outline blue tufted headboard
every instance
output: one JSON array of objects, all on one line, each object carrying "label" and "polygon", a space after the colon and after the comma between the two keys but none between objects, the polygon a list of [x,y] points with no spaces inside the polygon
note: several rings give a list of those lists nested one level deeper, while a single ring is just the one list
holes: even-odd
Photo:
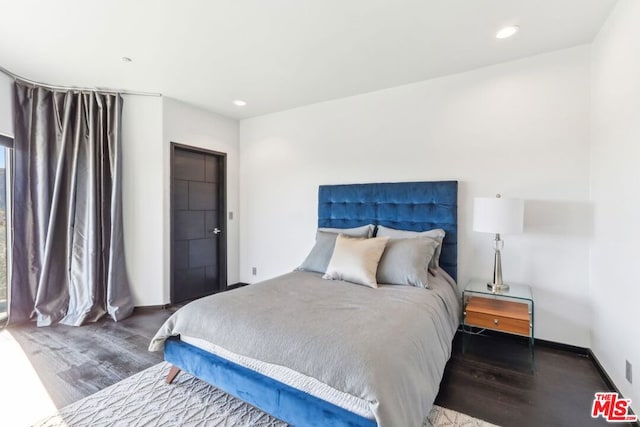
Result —
[{"label": "blue tufted headboard", "polygon": [[380,225],[401,230],[424,231],[440,227],[446,231],[440,261],[441,267],[457,280],[457,181],[436,181],[432,182],[376,183],[368,184],[326,185],[319,186],[318,227],[348,228],[371,224]]}]

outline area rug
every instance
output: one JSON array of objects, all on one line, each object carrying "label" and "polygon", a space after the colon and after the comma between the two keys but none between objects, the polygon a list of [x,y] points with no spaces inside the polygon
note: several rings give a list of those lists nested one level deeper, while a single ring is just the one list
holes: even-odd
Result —
[{"label": "area rug", "polygon": [[[114,426],[173,426],[268,427],[285,427],[287,424],[255,408],[188,374],[180,373],[171,385],[166,384],[164,380],[169,370],[170,364],[163,362],[130,377],[81,400],[63,408],[56,414],[35,425],[39,427]],[[422,427],[489,427],[493,425],[470,416],[434,405],[432,410]]]}]

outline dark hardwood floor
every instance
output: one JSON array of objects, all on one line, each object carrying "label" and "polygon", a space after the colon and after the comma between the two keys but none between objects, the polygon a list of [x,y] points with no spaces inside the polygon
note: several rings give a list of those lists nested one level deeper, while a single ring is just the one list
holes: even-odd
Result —
[{"label": "dark hardwood floor", "polygon": [[[602,419],[594,420],[589,416],[594,392],[609,389],[590,357],[541,345],[536,346],[536,371],[532,374],[529,368],[526,345],[505,337],[473,337],[464,355],[461,350],[461,339],[459,335],[455,338],[453,355],[447,366],[436,404],[471,415],[502,426],[576,426],[607,425]],[[34,367],[56,406],[61,407],[82,398],[161,361],[162,353],[148,353],[147,347],[151,338],[163,322],[173,313],[174,309],[137,309],[132,317],[118,323],[107,320],[77,328],[60,325],[44,328],[29,325],[9,328],[9,332],[20,345]]]},{"label": "dark hardwood floor", "polygon": [[56,407],[60,408],[98,391],[123,379],[158,363],[164,359],[162,353],[146,351],[150,341],[162,323],[176,310],[170,309],[145,309],[135,309],[133,316],[117,323],[107,319],[80,327],[60,325],[38,328],[33,325],[10,326],[7,330],[19,344],[35,370]]},{"label": "dark hardwood floor", "polygon": [[613,391],[606,383],[590,356],[566,350],[547,344],[537,344],[535,350],[535,371],[531,372],[529,350],[526,340],[501,334],[489,336],[467,336],[467,351],[462,353],[462,335],[459,331],[454,341],[454,350],[445,372],[435,404],[477,417],[498,425],[523,427],[554,426],[601,426],[609,425],[603,418],[593,419],[590,415],[595,391]]}]

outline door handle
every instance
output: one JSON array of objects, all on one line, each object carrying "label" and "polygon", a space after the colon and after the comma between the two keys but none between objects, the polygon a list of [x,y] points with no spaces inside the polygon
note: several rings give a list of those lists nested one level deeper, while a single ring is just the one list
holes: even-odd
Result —
[{"label": "door handle", "polygon": [[222,232],[222,230],[216,227],[217,228],[215,228],[211,230],[209,231],[214,234],[218,234]]}]

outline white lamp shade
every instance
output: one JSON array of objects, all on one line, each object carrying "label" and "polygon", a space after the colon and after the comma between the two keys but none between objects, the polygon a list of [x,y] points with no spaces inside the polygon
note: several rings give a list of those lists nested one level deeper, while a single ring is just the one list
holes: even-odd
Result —
[{"label": "white lamp shade", "polygon": [[523,231],[524,208],[524,203],[522,199],[506,198],[475,198],[474,202],[473,231],[504,234],[513,233],[519,233]]}]

